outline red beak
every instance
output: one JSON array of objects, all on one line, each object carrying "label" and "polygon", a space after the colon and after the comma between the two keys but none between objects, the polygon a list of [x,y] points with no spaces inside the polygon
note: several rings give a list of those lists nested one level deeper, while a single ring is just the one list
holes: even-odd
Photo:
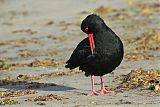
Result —
[{"label": "red beak", "polygon": [[96,53],[95,52],[95,46],[93,36],[93,34],[88,34],[88,36],[90,44],[92,54]]}]

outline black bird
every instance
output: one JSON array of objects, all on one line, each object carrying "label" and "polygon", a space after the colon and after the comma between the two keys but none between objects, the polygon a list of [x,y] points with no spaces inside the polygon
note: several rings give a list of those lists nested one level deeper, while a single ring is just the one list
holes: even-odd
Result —
[{"label": "black bird", "polygon": [[104,75],[113,71],[121,62],[123,58],[123,52],[124,54],[123,45],[120,39],[105,23],[102,18],[95,14],[90,14],[92,15],[89,15],[82,21],[81,26],[81,30],[87,34],[88,34],[88,38],[86,38],[81,41],[73,52],[70,58],[66,63],[65,67],[68,68],[73,69],[77,67],[79,67],[79,71],[80,70],[84,71],[86,76],[87,76],[91,75],[92,87],[92,91],[91,95],[97,95],[99,94],[95,91],[94,84],[94,76],[100,76],[101,82],[101,89],[100,93],[103,94],[108,93],[112,93],[112,91],[106,90],[104,87],[104,80],[103,75]]}]

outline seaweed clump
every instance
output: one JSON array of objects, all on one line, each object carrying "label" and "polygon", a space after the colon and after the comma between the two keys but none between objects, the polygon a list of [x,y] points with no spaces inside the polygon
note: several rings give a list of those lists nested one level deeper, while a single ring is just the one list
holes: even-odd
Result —
[{"label": "seaweed clump", "polygon": [[135,89],[141,87],[146,87],[146,89],[156,91],[160,93],[160,70],[144,70],[141,68],[136,69],[131,70],[131,72],[126,75],[122,75],[117,77],[116,80],[117,81],[122,81],[122,83],[116,88],[120,88]]},{"label": "seaweed clump", "polygon": [[44,96],[42,96],[32,97],[27,100],[30,101],[35,101],[33,102],[40,101],[50,101],[56,100],[60,101],[58,100],[69,99],[62,96],[55,95],[51,94],[48,95]]}]

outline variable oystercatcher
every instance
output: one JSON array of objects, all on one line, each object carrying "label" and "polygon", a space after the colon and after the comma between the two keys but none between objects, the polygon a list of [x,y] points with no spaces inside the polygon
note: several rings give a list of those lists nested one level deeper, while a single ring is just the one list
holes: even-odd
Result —
[{"label": "variable oystercatcher", "polygon": [[80,70],[84,71],[86,76],[87,76],[91,75],[92,87],[92,91],[91,95],[97,95],[99,94],[95,91],[94,84],[94,76],[100,76],[101,82],[101,89],[100,93],[102,94],[111,93],[114,91],[110,91],[104,88],[104,79],[103,75],[104,75],[113,71],[121,62],[123,58],[123,53],[124,53],[123,49],[123,45],[120,39],[105,23],[102,18],[95,14],[90,14],[92,15],[89,15],[82,21],[81,26],[81,30],[87,34],[89,36],[81,41],[73,52],[70,58],[66,63],[65,67],[68,68],[73,69],[77,67],[79,67],[79,71]]}]

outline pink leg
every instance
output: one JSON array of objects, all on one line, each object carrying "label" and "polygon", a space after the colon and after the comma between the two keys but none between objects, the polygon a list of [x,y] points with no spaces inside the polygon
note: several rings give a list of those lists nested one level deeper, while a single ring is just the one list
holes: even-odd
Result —
[{"label": "pink leg", "polygon": [[94,75],[91,75],[92,87],[92,91],[91,96],[97,95],[96,96],[99,94],[95,91],[94,83],[94,79],[95,79]]},{"label": "pink leg", "polygon": [[101,94],[114,93],[114,91],[110,91],[105,89],[104,84],[104,77],[102,76],[100,76],[101,82],[101,91],[100,92]]}]

